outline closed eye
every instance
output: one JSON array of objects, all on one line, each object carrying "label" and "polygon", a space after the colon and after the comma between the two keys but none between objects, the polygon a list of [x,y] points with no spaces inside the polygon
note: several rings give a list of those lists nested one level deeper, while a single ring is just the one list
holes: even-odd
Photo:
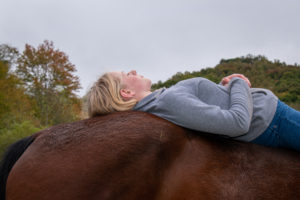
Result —
[{"label": "closed eye", "polygon": [[129,74],[130,73],[124,73],[126,72],[122,71],[123,74],[126,74],[127,77]]}]

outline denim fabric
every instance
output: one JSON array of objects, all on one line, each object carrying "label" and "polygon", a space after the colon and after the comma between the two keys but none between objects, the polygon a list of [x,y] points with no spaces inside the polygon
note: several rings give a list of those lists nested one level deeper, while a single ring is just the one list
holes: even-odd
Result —
[{"label": "denim fabric", "polygon": [[295,150],[300,151],[300,111],[295,110],[279,100],[278,101],[277,109],[273,119],[271,123],[265,132],[251,142],[254,143],[266,146],[277,147],[281,147],[290,148]]}]

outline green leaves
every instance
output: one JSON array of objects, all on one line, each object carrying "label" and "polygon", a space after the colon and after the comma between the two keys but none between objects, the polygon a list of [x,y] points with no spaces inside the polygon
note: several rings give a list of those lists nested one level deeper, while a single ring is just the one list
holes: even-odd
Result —
[{"label": "green leaves", "polygon": [[34,124],[32,122],[28,121],[25,121],[21,123],[16,123],[12,125],[11,125],[10,129],[2,129],[0,132],[0,157],[1,159],[2,155],[7,147],[17,140],[23,138],[41,130],[41,128],[36,128]]}]

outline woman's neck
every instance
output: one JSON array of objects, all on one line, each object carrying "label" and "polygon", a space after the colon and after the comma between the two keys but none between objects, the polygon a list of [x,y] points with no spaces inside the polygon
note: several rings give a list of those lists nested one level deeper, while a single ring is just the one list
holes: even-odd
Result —
[{"label": "woman's neck", "polygon": [[135,97],[136,100],[139,101],[141,100],[152,93],[151,91],[145,91],[143,92],[142,92],[136,96]]}]

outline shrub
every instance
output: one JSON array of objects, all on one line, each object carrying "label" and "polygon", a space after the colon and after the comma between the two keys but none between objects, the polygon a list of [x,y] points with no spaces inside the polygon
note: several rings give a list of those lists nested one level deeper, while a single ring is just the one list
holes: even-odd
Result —
[{"label": "shrub", "polygon": [[17,124],[12,125],[10,129],[5,129],[0,131],[0,157],[2,157],[2,156],[5,151],[7,147],[16,141],[20,139],[30,135],[41,130],[41,128],[38,128],[33,125],[32,122],[28,121],[24,121],[24,122]]}]

